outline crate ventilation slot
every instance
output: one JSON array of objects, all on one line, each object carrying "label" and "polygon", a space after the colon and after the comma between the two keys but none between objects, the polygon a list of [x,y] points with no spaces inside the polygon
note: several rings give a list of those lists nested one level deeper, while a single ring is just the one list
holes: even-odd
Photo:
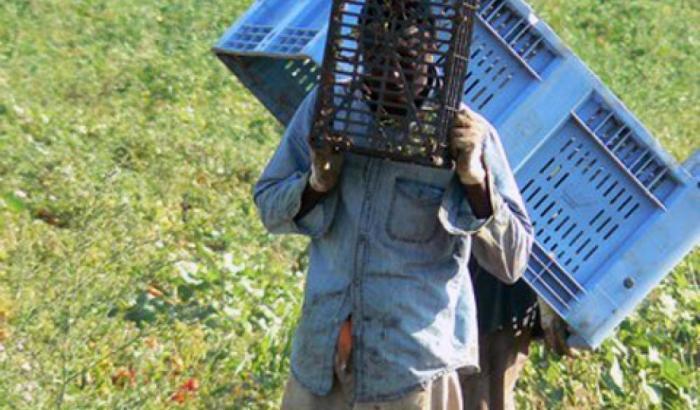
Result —
[{"label": "crate ventilation slot", "polygon": [[[594,151],[588,150],[573,137],[563,143],[560,149],[539,168],[536,176],[530,179],[520,188],[527,205],[536,236],[542,247],[552,254],[561,265],[573,274],[577,274],[582,267],[602,249],[609,247],[609,242],[618,240],[619,228],[636,215],[642,205],[636,195],[610,167],[605,167],[597,157]],[[580,198],[571,198],[569,192],[561,192],[569,179],[585,186],[591,192],[585,193],[583,188],[580,192],[582,197],[587,196],[594,199],[584,199],[586,207],[593,209],[584,214],[576,203],[570,204]]]},{"label": "crate ventilation slot", "polygon": [[271,40],[270,51],[285,53],[297,53],[304,49],[309,42],[318,34],[318,30],[305,29],[299,28],[286,28]]},{"label": "crate ventilation slot", "polygon": [[269,26],[247,25],[241,25],[234,33],[226,44],[227,47],[242,51],[248,51],[256,49],[270,32],[272,32],[273,28]]},{"label": "crate ventilation slot", "polygon": [[490,29],[508,48],[511,52],[517,55],[520,62],[526,65],[531,73],[539,79],[542,74],[557,55],[534,26],[530,16],[524,16],[514,9],[507,0],[487,0],[483,2],[479,14],[480,18]]},{"label": "crate ventilation slot", "polygon": [[320,71],[317,65],[311,59],[305,59],[303,60],[290,60],[285,63],[284,68],[285,70],[292,79],[297,84],[308,94],[320,80]]},{"label": "crate ventilation slot", "polygon": [[651,196],[655,203],[664,209],[663,202],[671,191],[676,187],[676,183],[669,169],[653,149],[642,143],[638,135],[626,124],[618,116],[597,94],[593,93],[573,114],[574,118],[605,148],[607,152],[617,160],[619,166],[638,183],[642,186],[646,194]]},{"label": "crate ventilation slot", "polygon": [[537,288],[543,293],[549,296],[547,300],[554,303],[561,314],[566,314],[570,309],[572,303],[580,299],[582,295],[585,295],[586,291],[580,284],[563,269],[551,255],[547,253],[537,240],[533,245],[532,252],[527,269],[525,273],[525,277],[531,285]]},{"label": "crate ventilation slot", "polygon": [[480,35],[475,34],[473,39],[470,59],[471,59],[468,74],[465,80],[465,100],[469,102],[472,107],[480,111],[485,109],[499,93],[504,93],[512,94],[508,87],[518,75],[517,66],[513,66],[510,56],[505,56],[496,49],[490,46],[488,42],[483,40]]}]

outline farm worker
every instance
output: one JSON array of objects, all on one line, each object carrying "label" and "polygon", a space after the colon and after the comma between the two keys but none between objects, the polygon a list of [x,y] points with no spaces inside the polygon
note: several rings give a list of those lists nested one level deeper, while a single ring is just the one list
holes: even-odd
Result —
[{"label": "farm worker", "polygon": [[[275,152],[255,186],[254,198],[264,225],[271,233],[295,233],[311,237],[308,271],[301,317],[293,340],[290,375],[282,402],[282,409],[462,409],[462,400],[457,371],[478,372],[478,349],[476,311],[468,265],[472,253],[483,267],[507,284],[519,280],[526,266],[532,243],[532,230],[519,192],[496,131],[484,118],[465,107],[458,113],[448,142],[456,165],[451,169],[432,168],[310,146],[309,140],[318,90],[313,90],[297,110]],[[411,64],[401,63],[400,69],[416,73],[411,78],[396,76],[396,83],[386,85],[400,89],[410,84],[416,95],[425,97],[438,77],[427,60],[416,59]],[[381,116],[376,98],[380,84],[367,81],[362,91],[367,100],[355,102],[359,109]],[[424,21],[405,19],[399,33],[415,39],[416,28],[423,30]],[[393,52],[409,56],[416,45],[401,40]],[[365,62],[381,57],[371,52],[378,42],[365,39]],[[365,13],[366,27],[383,18]],[[400,95],[393,102],[406,104]]]},{"label": "farm worker", "polygon": [[543,337],[547,347],[556,354],[572,356],[573,352],[567,345],[568,329],[562,319],[535,294],[522,279],[511,286],[500,282],[478,265],[476,258],[471,258],[469,267],[475,290],[478,322],[479,326],[479,362],[480,372],[460,375],[460,382],[464,399],[464,410],[509,410],[515,408],[514,391],[515,386],[528,357],[530,344],[534,340]]}]

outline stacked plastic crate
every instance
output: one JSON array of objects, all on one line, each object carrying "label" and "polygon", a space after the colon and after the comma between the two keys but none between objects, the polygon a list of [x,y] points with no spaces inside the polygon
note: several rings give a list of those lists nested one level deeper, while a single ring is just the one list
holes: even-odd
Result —
[{"label": "stacked plastic crate", "polygon": [[[521,0],[487,0],[482,2],[474,34],[469,72],[465,79],[464,101],[487,117],[499,130],[536,230],[536,245],[524,279],[577,331],[569,343],[575,346],[596,347],[700,240],[700,158],[697,154],[682,167],[676,164],[644,127],[610,91]],[[214,49],[218,56],[281,122],[286,124],[303,98],[317,82],[326,36],[331,0],[259,0],[231,27]]]}]

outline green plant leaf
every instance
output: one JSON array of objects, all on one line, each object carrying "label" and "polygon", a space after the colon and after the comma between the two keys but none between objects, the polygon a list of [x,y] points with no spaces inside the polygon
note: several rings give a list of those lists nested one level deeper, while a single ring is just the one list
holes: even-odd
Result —
[{"label": "green plant leaf", "polygon": [[641,389],[645,394],[650,402],[655,405],[660,405],[662,400],[658,392],[657,391],[655,387],[650,386],[645,382],[644,381],[641,385]]},{"label": "green plant leaf", "polygon": [[10,210],[18,213],[27,210],[28,206],[22,198],[13,193],[7,193],[2,196],[2,199],[6,205]]},{"label": "green plant leaf", "polygon": [[664,358],[661,363],[661,377],[671,384],[677,388],[688,388],[688,381],[686,377],[682,374],[682,369],[681,365],[672,359]]},{"label": "green plant leaf", "polygon": [[614,358],[611,366],[609,370],[610,377],[615,384],[620,390],[624,391],[624,378],[622,370],[617,359],[618,358]]}]

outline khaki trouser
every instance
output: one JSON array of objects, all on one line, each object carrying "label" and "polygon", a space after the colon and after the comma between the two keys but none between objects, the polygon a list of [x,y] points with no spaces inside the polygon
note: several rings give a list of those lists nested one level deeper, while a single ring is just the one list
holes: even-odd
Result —
[{"label": "khaki trouser", "polygon": [[313,394],[306,389],[290,374],[282,402],[281,410],[462,410],[462,400],[457,372],[449,373],[435,380],[424,390],[420,388],[395,401],[370,403],[352,403],[353,390],[352,369],[342,369],[336,362],[333,386],[331,392],[326,396],[318,396]]},{"label": "khaki trouser", "polygon": [[464,410],[515,410],[514,390],[518,377],[527,360],[532,329],[523,327],[517,335],[510,329],[499,330],[480,337],[480,373],[460,377],[460,381],[464,398]]}]

